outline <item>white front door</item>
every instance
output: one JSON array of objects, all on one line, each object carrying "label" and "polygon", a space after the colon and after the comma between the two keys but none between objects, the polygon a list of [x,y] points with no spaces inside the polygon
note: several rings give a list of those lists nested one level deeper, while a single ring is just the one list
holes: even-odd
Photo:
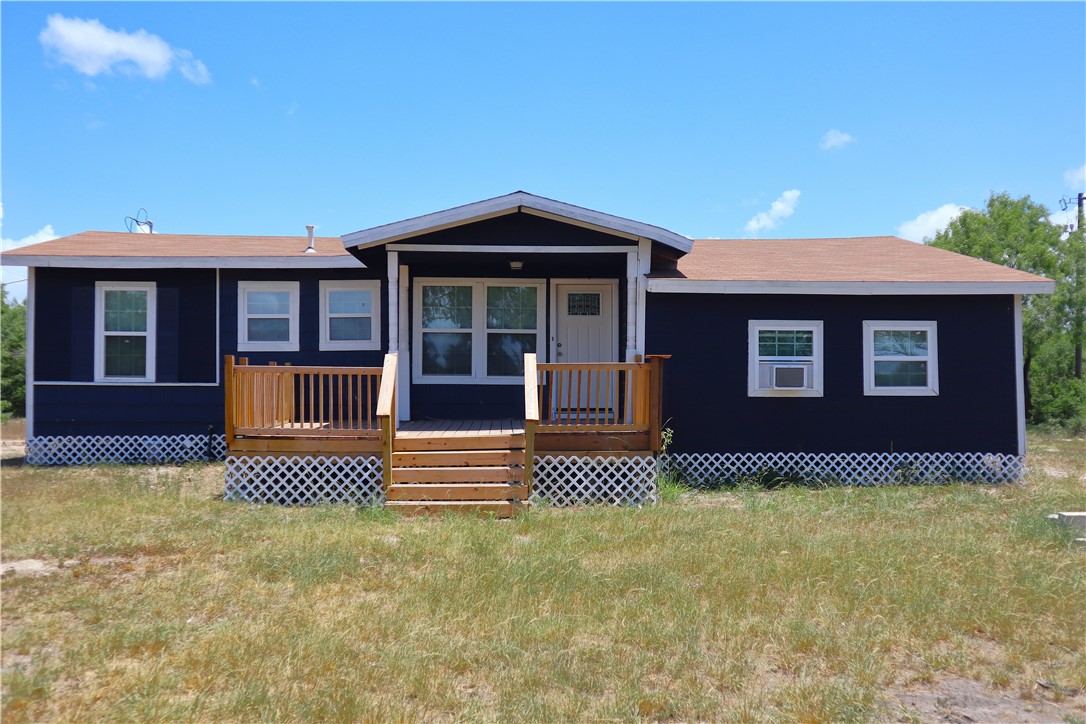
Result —
[{"label": "white front door", "polygon": [[[558,363],[617,362],[618,358],[617,320],[614,307],[615,285],[606,283],[557,283],[555,295],[555,343],[553,360]],[[588,374],[576,377],[583,388],[579,395],[575,392],[573,398],[579,401],[582,409],[595,407],[597,392],[608,404],[615,399],[613,390],[600,389],[598,384],[590,384]]]},{"label": "white front door", "polygon": [[617,343],[613,316],[613,284],[562,284],[556,285],[555,362],[564,363],[597,362],[617,362]]}]

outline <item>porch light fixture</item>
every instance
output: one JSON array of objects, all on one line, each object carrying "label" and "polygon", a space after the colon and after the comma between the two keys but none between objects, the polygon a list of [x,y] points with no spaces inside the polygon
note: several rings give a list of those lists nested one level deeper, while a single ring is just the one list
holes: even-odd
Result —
[{"label": "porch light fixture", "polygon": [[524,262],[519,260],[514,260],[509,262],[509,266],[511,270],[515,271],[519,271],[523,269]]}]

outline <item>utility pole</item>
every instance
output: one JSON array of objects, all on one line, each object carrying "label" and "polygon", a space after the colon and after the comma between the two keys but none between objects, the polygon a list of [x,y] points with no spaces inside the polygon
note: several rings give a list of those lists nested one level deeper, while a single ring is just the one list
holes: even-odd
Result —
[{"label": "utility pole", "polygon": [[1084,226],[1086,219],[1084,212],[1084,198],[1086,194],[1079,192],[1077,198],[1077,223],[1075,231],[1072,235],[1072,239],[1077,238],[1074,250],[1075,258],[1075,289],[1074,293],[1075,303],[1073,332],[1075,347],[1075,377],[1081,380],[1083,376],[1083,350],[1084,318],[1086,303],[1086,230]]},{"label": "utility pole", "polygon": [[[1071,255],[1072,271],[1074,278],[1074,287],[1071,293],[1071,335],[1075,345],[1075,378],[1083,380],[1083,340],[1086,312],[1086,229],[1083,228],[1086,223],[1086,214],[1083,210],[1083,199],[1086,198],[1086,193],[1078,192],[1078,216],[1075,220],[1075,227],[1068,236],[1068,250]],[[1064,212],[1068,207],[1068,200],[1059,199]]]}]

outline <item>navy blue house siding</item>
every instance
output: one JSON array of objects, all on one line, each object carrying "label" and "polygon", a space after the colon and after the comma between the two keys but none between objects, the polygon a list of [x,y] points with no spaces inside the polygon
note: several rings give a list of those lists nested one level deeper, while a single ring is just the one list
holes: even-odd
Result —
[{"label": "navy blue house siding", "polygon": [[210,431],[221,435],[224,425],[224,397],[222,386],[112,385],[86,385],[78,386],[38,385],[35,389],[35,409],[34,432],[35,437],[47,436],[164,435],[204,434]]},{"label": "navy blue house siding", "polygon": [[215,270],[122,270],[41,268],[35,273],[35,353],[34,376],[37,381],[94,381],[94,325],[95,283],[101,281],[156,281],[157,330],[156,379],[160,382],[215,382],[216,365],[213,355],[215,343]]},{"label": "navy blue house siding", "polygon": [[[221,317],[222,353],[248,358],[250,364],[265,364],[272,361],[297,365],[350,366],[378,367],[383,364],[384,351],[388,345],[387,314],[388,305],[387,284],[382,285],[381,300],[381,349],[358,351],[321,351],[319,328],[319,281],[324,280],[361,279],[384,279],[387,272],[386,267],[363,268],[360,264],[358,269],[299,270],[295,269],[223,270],[221,274],[222,294]],[[273,351],[237,351],[238,327],[238,281],[299,281],[299,349],[295,352]]]},{"label": "navy blue house siding", "polygon": [[[220,340],[216,340],[216,272],[212,269],[184,269],[168,270],[38,269],[35,278],[35,355],[34,436],[103,435],[166,435],[189,434],[222,433],[224,422],[224,389],[218,381],[224,354],[237,354],[237,280],[300,280],[300,348],[298,352],[244,352],[254,365],[272,361],[314,365],[381,366],[384,351],[319,351],[319,280],[328,279],[380,278],[386,269],[367,269],[359,265],[358,269],[326,270],[225,270],[221,271]],[[99,281],[152,281],[156,283],[156,384],[92,385],[94,376],[94,322],[95,284]],[[387,349],[387,330],[382,322],[382,347]],[[387,305],[387,294],[382,293],[382,305]]]},{"label": "navy blue house siding", "polygon": [[[673,354],[665,366],[664,419],[674,433],[673,452],[1018,452],[1016,367],[1013,296],[887,296],[715,295],[655,293],[648,295],[646,341],[648,354]],[[751,319],[824,320],[824,396],[819,398],[775,398],[747,396],[748,324]],[[939,395],[930,397],[889,397],[863,395],[863,320],[904,320],[935,320],[938,324]]]},{"label": "navy blue house siding", "polygon": [[[215,270],[118,270],[41,268],[35,272],[35,382],[93,382],[95,284],[99,281],[155,281],[157,324],[156,379],[161,383],[215,383]],[[215,386],[36,384],[34,398],[34,435],[153,435],[206,433],[209,424],[222,431],[222,389]]]}]

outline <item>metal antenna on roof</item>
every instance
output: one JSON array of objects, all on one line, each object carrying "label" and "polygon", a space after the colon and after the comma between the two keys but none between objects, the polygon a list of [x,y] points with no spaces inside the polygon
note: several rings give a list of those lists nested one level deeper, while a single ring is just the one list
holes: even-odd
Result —
[{"label": "metal antenna on roof", "polygon": [[124,220],[127,230],[131,233],[153,233],[153,228],[154,222],[148,218],[148,214],[145,208],[141,207],[135,217],[130,216],[126,216]]}]

